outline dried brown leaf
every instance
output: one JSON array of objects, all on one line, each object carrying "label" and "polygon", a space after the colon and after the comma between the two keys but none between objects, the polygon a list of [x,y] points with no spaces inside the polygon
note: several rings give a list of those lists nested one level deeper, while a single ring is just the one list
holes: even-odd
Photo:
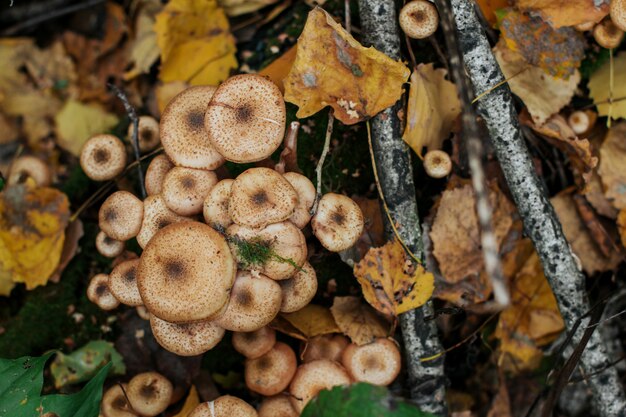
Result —
[{"label": "dried brown leaf", "polygon": [[363,303],[358,297],[349,296],[345,297],[335,297],[333,304],[330,310],[341,332],[350,338],[352,342],[358,345],[363,345],[373,342],[376,338],[387,337],[390,331],[390,326],[388,322],[376,313],[374,309],[367,304]]}]

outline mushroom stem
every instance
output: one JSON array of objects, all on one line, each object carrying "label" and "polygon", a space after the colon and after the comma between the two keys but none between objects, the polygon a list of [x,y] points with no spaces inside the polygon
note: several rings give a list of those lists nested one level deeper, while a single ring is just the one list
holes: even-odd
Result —
[{"label": "mushroom stem", "polygon": [[319,202],[320,201],[322,192],[321,193],[322,171],[324,162],[329,150],[330,140],[333,130],[334,116],[333,109],[331,108],[328,115],[328,122],[323,150],[316,168],[317,185],[316,188],[316,197],[311,209],[310,212],[312,216],[316,213]]},{"label": "mushroom stem", "polygon": [[293,172],[302,173],[297,162],[297,142],[300,125],[299,121],[292,121],[289,125],[283,144],[283,149],[280,155],[279,162],[275,165],[274,169],[281,174],[285,174],[285,172]]}]

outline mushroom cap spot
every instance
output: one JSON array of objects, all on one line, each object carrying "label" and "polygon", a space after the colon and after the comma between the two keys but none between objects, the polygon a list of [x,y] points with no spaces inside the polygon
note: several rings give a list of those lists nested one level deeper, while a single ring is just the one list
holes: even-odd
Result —
[{"label": "mushroom cap spot", "polygon": [[289,219],[293,223],[300,229],[304,228],[309,222],[311,218],[310,211],[316,198],[316,190],[314,185],[306,176],[293,172],[288,172],[282,175],[293,187],[296,191],[298,195],[298,204],[297,204],[293,214]]},{"label": "mushroom cap spot", "polygon": [[264,168],[251,168],[239,175],[232,185],[229,203],[229,212],[233,222],[240,225],[259,228],[288,219],[293,214],[298,202],[298,194],[289,182],[280,174],[272,169]]},{"label": "mushroom cap spot", "polygon": [[224,395],[211,402],[200,403],[187,417],[258,417],[256,410],[242,399],[228,395]]},{"label": "mushroom cap spot", "polygon": [[619,28],[624,31],[626,31],[626,1],[622,0],[611,0],[610,5],[610,17],[614,24]]},{"label": "mushroom cap spot", "polygon": [[[150,151],[156,148],[160,142],[160,135],[159,122],[152,116],[143,115],[138,118],[138,140],[139,150],[142,152]],[[134,124],[130,123],[127,132],[127,136],[130,143],[132,143],[132,139],[134,128]]]},{"label": "mushroom cap spot", "polygon": [[[225,240],[220,234],[205,224],[193,221],[170,224],[156,233],[149,242],[141,255],[137,281],[142,300],[147,309],[155,316],[172,323],[180,323],[206,320],[219,313],[227,302],[236,275],[236,265]],[[182,275],[171,276],[173,265],[182,270]]]},{"label": "mushroom cap spot", "polygon": [[[228,330],[242,332],[249,332],[257,330],[268,324],[275,318],[279,311],[282,296],[280,286],[274,281],[265,276],[252,277],[251,273],[244,271],[238,272],[231,293],[230,300],[228,306],[223,314],[215,320],[218,325]],[[246,295],[240,300],[241,293]],[[239,301],[245,301],[243,304]]]},{"label": "mushroom cap spot", "polygon": [[132,259],[118,264],[111,272],[109,276],[109,289],[114,296],[122,303],[131,306],[138,306],[143,304],[137,285],[136,276],[139,263],[139,259]]},{"label": "mushroom cap spot", "polygon": [[280,395],[264,398],[258,410],[258,417],[298,417],[298,414],[291,404],[288,395]]},{"label": "mushroom cap spot", "polygon": [[227,228],[226,233],[228,237],[235,237],[240,240],[250,242],[269,242],[269,248],[274,255],[290,262],[271,257],[263,265],[245,265],[245,260],[241,258],[236,244],[230,242],[231,250],[238,262],[246,268],[260,272],[274,280],[281,280],[290,278],[305,263],[307,256],[307,249],[305,237],[300,230],[295,225],[288,221],[284,222],[271,224],[261,229],[257,229],[233,224]]},{"label": "mushroom cap spot", "polygon": [[121,254],[124,250],[125,246],[125,242],[113,239],[108,236],[102,231],[97,234],[95,242],[96,248],[100,254],[106,257],[113,258]]},{"label": "mushroom cap spot", "polygon": [[97,274],[91,278],[90,282],[87,289],[87,296],[90,301],[97,305],[103,310],[111,310],[119,306],[119,302],[115,296],[110,292],[108,284],[109,276],[106,274]]},{"label": "mushroom cap spot", "polygon": [[297,311],[306,306],[313,298],[317,292],[318,284],[315,269],[306,261],[299,270],[289,279],[278,281],[282,291],[282,302],[280,310],[282,312],[288,313]]},{"label": "mushroom cap spot", "polygon": [[319,393],[319,391],[342,385],[349,385],[351,381],[350,377],[346,370],[340,365],[333,361],[323,359],[310,362],[299,366],[291,382],[289,390],[291,395],[290,400],[295,410],[300,414],[307,403]]},{"label": "mushroom cap spot", "polygon": [[7,184],[12,185],[24,182],[24,180],[28,177],[32,178],[38,186],[43,187],[50,185],[52,176],[48,165],[41,159],[34,156],[27,155],[19,157],[11,164],[7,180]]},{"label": "mushroom cap spot", "polygon": [[148,196],[144,201],[144,214],[141,228],[137,236],[137,242],[144,249],[152,237],[161,229],[171,224],[180,222],[191,221],[191,219],[177,214],[168,208],[161,194]]},{"label": "mushroom cap spot", "polygon": [[247,359],[245,362],[245,379],[247,387],[253,391],[266,396],[275,395],[286,389],[296,371],[297,365],[297,360],[294,351],[287,345],[280,342],[276,342],[273,348],[259,358],[253,359]]},{"label": "mushroom cap spot", "polygon": [[252,332],[233,332],[232,341],[233,348],[244,356],[249,359],[255,359],[265,354],[274,346],[276,339],[276,334],[274,330],[267,326],[266,326]]},{"label": "mushroom cap spot", "polygon": [[354,344],[350,344],[343,352],[341,361],[344,366],[353,379],[360,382],[366,382],[371,384],[385,386],[391,384],[399,374],[401,367],[401,357],[400,352],[395,343],[388,339],[380,338],[372,343],[366,345],[358,346]]},{"label": "mushroom cap spot", "polygon": [[439,19],[436,7],[427,0],[413,0],[403,6],[399,15],[399,23],[404,33],[408,36],[415,39],[422,39],[432,35],[437,29]]},{"label": "mushroom cap spot", "polygon": [[203,124],[203,116],[216,88],[212,86],[194,86],[183,91],[173,98],[166,107],[161,118],[160,125],[161,142],[167,155],[175,165],[199,169],[214,169],[224,164],[224,159],[214,147],[208,139]]},{"label": "mushroom cap spot", "polygon": [[80,157],[80,165],[87,176],[93,180],[98,181],[103,181],[111,179],[120,174],[124,169],[126,164],[127,158],[126,150],[123,142],[115,136],[107,134],[100,134],[92,137],[83,145]]},{"label": "mushroom cap spot", "polygon": [[226,331],[211,321],[202,321],[191,323],[172,323],[162,320],[152,314],[150,317],[150,324],[154,337],[161,346],[169,351],[181,356],[192,356],[199,355],[208,351],[217,345],[222,339]]},{"label": "mushroom cap spot", "polygon": [[347,337],[341,334],[336,334],[332,335],[329,334],[325,335],[316,336],[308,340],[305,349],[301,352],[302,362],[310,362],[315,360],[326,359],[338,362],[341,361],[342,354],[345,349],[350,343]]},{"label": "mushroom cap spot", "polygon": [[[130,407],[127,401],[121,386],[118,383],[110,387],[103,395],[101,405],[102,413],[107,417],[136,417],[136,414],[130,411]],[[127,389],[127,384],[123,384],[125,389]]]},{"label": "mushroom cap spot", "polygon": [[279,147],[283,140],[285,130],[286,114],[285,104],[279,88],[271,81],[264,77],[254,74],[244,74],[231,77],[221,84],[215,92],[206,111],[204,120],[206,132],[210,141],[217,150],[227,160],[239,163],[246,163],[259,161],[268,157]]},{"label": "mushroom cap spot", "polygon": [[143,202],[131,193],[126,191],[117,191],[109,196],[102,205],[99,212],[99,225],[101,230],[108,236],[113,239],[124,241],[136,236],[140,231],[143,219]]},{"label": "mushroom cap spot", "polygon": [[607,49],[611,49],[616,48],[620,45],[624,37],[624,31],[617,27],[611,19],[607,18],[595,26],[593,30],[593,36],[597,43],[601,46]]},{"label": "mushroom cap spot", "polygon": [[211,171],[181,167],[173,167],[166,175],[162,187],[162,194],[165,202],[169,209],[180,215],[189,216],[202,212],[204,201],[211,190],[217,182],[217,177],[215,173]]},{"label": "mushroom cap spot", "polygon": [[213,227],[217,227],[225,229],[232,223],[228,207],[231,194],[231,190],[234,180],[230,179],[225,179],[218,182],[211,190],[207,196],[203,204],[203,216],[207,224]]},{"label": "mushroom cap spot", "polygon": [[150,163],[147,169],[144,182],[147,194],[150,195],[160,194],[162,190],[162,185],[166,175],[174,166],[173,164],[166,155],[157,155]]},{"label": "mushroom cap spot", "polygon": [[449,156],[446,152],[439,150],[432,150],[428,151],[424,157],[424,168],[426,172],[430,177],[435,178],[442,178],[447,176],[451,172],[452,166],[452,162]]},{"label": "mushroom cap spot", "polygon": [[323,246],[330,251],[337,252],[347,249],[354,245],[363,232],[364,224],[364,220],[362,212],[357,203],[348,197],[339,194],[329,193],[323,196],[319,203],[317,211],[311,221],[312,228],[315,235]]},{"label": "mushroom cap spot", "polygon": [[127,395],[130,403],[135,411],[145,416],[155,416],[161,413],[168,407],[173,394],[173,387],[171,382],[162,375],[156,372],[145,372],[135,376],[128,382]]}]

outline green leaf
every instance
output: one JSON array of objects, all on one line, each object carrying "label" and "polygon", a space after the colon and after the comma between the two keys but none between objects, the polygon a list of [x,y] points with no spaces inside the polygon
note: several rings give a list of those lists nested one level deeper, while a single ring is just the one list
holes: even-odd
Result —
[{"label": "green leaf", "polygon": [[417,407],[391,395],[386,388],[363,383],[359,383],[349,386],[334,387],[331,391],[323,391],[305,407],[300,417],[426,417],[434,417],[432,414],[420,411]]}]

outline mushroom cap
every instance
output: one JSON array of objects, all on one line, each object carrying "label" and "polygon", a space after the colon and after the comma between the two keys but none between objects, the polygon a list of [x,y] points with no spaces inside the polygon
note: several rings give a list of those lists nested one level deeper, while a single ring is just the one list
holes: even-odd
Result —
[{"label": "mushroom cap", "polygon": [[268,352],[274,345],[276,341],[276,333],[271,327],[266,326],[252,332],[234,332],[232,336],[232,342],[233,348],[247,358],[252,359],[258,358]]},{"label": "mushroom cap", "polygon": [[230,395],[224,395],[213,401],[199,404],[187,417],[257,417],[258,415],[255,409],[247,403],[241,399]]},{"label": "mushroom cap", "polygon": [[182,91],[169,102],[162,115],[160,123],[160,130],[161,142],[167,155],[175,165],[199,169],[214,169],[224,164],[224,159],[207,138],[204,126],[204,114],[216,88],[212,86],[195,86]]},{"label": "mushroom cap", "polygon": [[222,236],[210,227],[202,223],[190,221],[172,224],[158,231],[149,242],[141,255],[138,273],[138,287],[145,306],[152,314],[168,322],[177,323],[206,320],[220,312],[229,299],[229,293],[235,279],[236,265],[226,242]]},{"label": "mushroom cap", "polygon": [[288,395],[280,395],[264,398],[258,409],[258,417],[298,417],[298,414],[291,404]]},{"label": "mushroom cap", "polygon": [[298,194],[289,182],[279,173],[269,168],[250,168],[238,176],[232,185],[229,203],[229,212],[233,222],[240,225],[258,228],[285,220],[292,216],[298,202]]},{"label": "mushroom cap", "polygon": [[604,48],[609,49],[613,49],[618,47],[621,43],[624,37],[624,31],[617,27],[611,19],[605,19],[596,25],[593,30],[593,36],[597,43]]},{"label": "mushroom cap", "polygon": [[290,384],[289,392],[291,393],[290,400],[295,410],[300,413],[312,398],[314,398],[321,390],[330,389],[333,387],[343,385],[349,385],[351,381],[350,377],[346,370],[339,364],[333,361],[323,359],[321,360],[313,361],[299,366]]},{"label": "mushroom cap", "polygon": [[229,202],[231,194],[231,190],[234,180],[230,179],[225,179],[220,181],[211,189],[204,202],[203,207],[203,216],[206,223],[215,228],[219,228],[226,229],[232,222],[229,211]]},{"label": "mushroom cap", "polygon": [[349,339],[345,336],[341,334],[327,334],[313,337],[307,341],[304,349],[301,353],[301,358],[304,363],[322,359],[326,359],[338,362],[340,362],[342,357],[343,352],[350,343]]},{"label": "mushroom cap", "polygon": [[128,399],[134,410],[143,416],[155,416],[163,412],[169,406],[173,391],[173,385],[166,377],[156,372],[147,372],[138,374],[131,379],[128,384],[127,393]]},{"label": "mushroom cap", "polygon": [[130,260],[134,259],[138,259],[139,257],[135,252],[127,251],[127,250],[122,253],[113,259],[111,263],[111,268],[114,268],[121,263]]},{"label": "mushroom cap", "polygon": [[294,351],[287,345],[281,342],[276,342],[272,349],[260,357],[255,359],[247,359],[245,362],[245,379],[247,387],[253,391],[266,396],[275,395],[286,389],[296,371],[297,365],[297,360]]},{"label": "mushroom cap", "polygon": [[[160,143],[159,128],[159,122],[152,116],[143,115],[139,117],[138,122],[139,130],[138,139],[139,151],[144,152],[155,149]],[[134,124],[130,122],[127,133],[129,142],[132,143],[132,137],[134,128]]]},{"label": "mushroom cap", "polygon": [[[300,230],[292,223],[287,221],[279,223],[272,224],[262,229],[258,229],[232,224],[226,231],[231,249],[241,269],[251,270],[260,272],[274,280],[281,280],[290,278],[305,263],[307,256],[307,249],[305,237]],[[257,262],[246,258],[245,250],[245,244],[268,249],[273,255],[263,261]]]},{"label": "mushroom cap", "polygon": [[271,322],[278,314],[281,303],[281,296],[280,286],[274,281],[263,275],[254,278],[250,272],[240,271],[238,273],[231,291],[230,300],[224,313],[220,316],[216,318],[215,322],[222,327],[228,330],[242,332],[249,332],[257,330]]},{"label": "mushroom cap", "polygon": [[174,166],[167,156],[162,154],[155,157],[150,163],[146,172],[144,181],[147,194],[150,195],[160,194],[162,190],[162,185],[166,175]]},{"label": "mushroom cap", "polygon": [[400,11],[399,16],[399,24],[405,34],[411,38],[418,39],[422,39],[432,35],[437,30],[439,19],[436,7],[427,0],[413,0],[404,5]]},{"label": "mushroom cap", "polygon": [[286,111],[284,100],[279,88],[270,80],[262,76],[254,74],[244,74],[231,77],[219,86],[213,95],[206,111],[204,121],[205,127],[209,140],[221,155],[227,160],[239,163],[257,162],[268,157],[282,144],[285,131]]},{"label": "mushroom cap", "polygon": [[82,147],[80,158],[80,165],[87,176],[91,179],[97,181],[103,181],[111,179],[121,174],[125,167],[127,159],[126,149],[123,142],[115,136],[107,134],[99,134],[90,138]]},{"label": "mushroom cap", "polygon": [[51,181],[51,173],[47,164],[41,159],[34,156],[27,155],[18,157],[11,165],[7,181],[8,186],[24,182],[26,178],[30,177],[35,181],[36,185],[42,187],[50,185]]},{"label": "mushroom cap", "polygon": [[343,352],[341,361],[348,372],[353,379],[360,382],[366,382],[375,385],[386,386],[392,383],[399,374],[401,367],[401,357],[400,352],[395,343],[388,339],[384,338],[379,338],[372,343],[360,346],[351,343]]},{"label": "mushroom cap", "polygon": [[162,187],[162,193],[165,203],[171,210],[180,215],[188,216],[197,214],[202,212],[204,200],[217,182],[217,177],[215,173],[210,171],[181,167],[173,167],[166,175]]},{"label": "mushroom cap", "polygon": [[591,127],[591,121],[589,116],[586,112],[578,110],[580,111],[575,111],[570,114],[567,120],[568,124],[577,135],[583,134],[585,132]]},{"label": "mushroom cap", "polygon": [[330,251],[337,252],[347,249],[354,245],[363,232],[364,224],[364,218],[361,210],[357,203],[348,197],[343,195],[332,193],[328,193],[323,196],[320,201],[316,212],[311,221],[313,232],[323,246]]},{"label": "mushroom cap", "polygon": [[626,31],[626,0],[611,0],[610,5],[610,17],[614,24],[621,30]]},{"label": "mushroom cap", "polygon": [[137,270],[139,263],[139,259],[133,259],[118,264],[110,273],[108,282],[111,293],[122,303],[131,306],[138,306],[143,304],[137,285]]},{"label": "mushroom cap", "polygon": [[[104,393],[101,402],[101,410],[105,417],[136,417],[137,415],[131,411],[122,387],[118,384],[114,384]],[[123,384],[125,391],[127,388],[127,384]]]},{"label": "mushroom cap", "polygon": [[309,304],[317,292],[318,284],[315,269],[306,261],[299,270],[289,279],[278,281],[282,291],[282,302],[280,310],[282,312],[289,313],[297,311]]},{"label": "mushroom cap", "polygon": [[122,241],[128,240],[135,236],[139,233],[142,224],[144,207],[143,202],[131,193],[126,191],[117,191],[109,196],[100,207],[99,216],[99,224],[100,228],[105,234],[111,238]]},{"label": "mushroom cap", "polygon": [[191,219],[187,217],[179,215],[172,211],[168,208],[162,195],[158,194],[149,196],[144,200],[144,214],[141,228],[137,236],[137,241],[142,248],[145,248],[148,243],[154,235],[163,228],[171,224],[180,222],[191,221]]},{"label": "mushroom cap", "polygon": [[210,350],[220,342],[225,334],[225,330],[211,321],[202,321],[191,323],[172,323],[162,320],[152,314],[150,317],[150,323],[153,334],[158,343],[167,350],[181,356],[193,356],[202,354]]},{"label": "mushroom cap", "polygon": [[96,248],[100,254],[106,257],[112,258],[116,257],[121,254],[124,250],[125,246],[125,242],[110,238],[102,230],[97,234],[95,242]]},{"label": "mushroom cap", "polygon": [[142,306],[136,306],[136,311],[138,316],[143,319],[146,320],[150,320],[151,315],[145,307],[146,306],[140,305]]},{"label": "mushroom cap", "polygon": [[592,30],[595,27],[596,23],[595,21],[589,21],[581,23],[580,23],[574,26],[574,27],[577,31],[584,32]]},{"label": "mushroom cap", "polygon": [[119,302],[110,291],[108,284],[108,274],[97,274],[91,278],[87,290],[87,296],[89,300],[100,307],[101,309],[106,311],[114,309],[119,306]]},{"label": "mushroom cap", "polygon": [[445,152],[440,150],[433,150],[427,152],[424,157],[424,168],[427,174],[428,175],[433,178],[441,178],[445,177],[450,174],[452,167],[452,162],[449,155]]},{"label": "mushroom cap", "polygon": [[292,186],[296,191],[298,195],[298,202],[293,214],[289,219],[294,224],[301,229],[305,227],[309,222],[311,218],[310,212],[316,197],[316,190],[314,185],[306,176],[293,172],[288,172],[282,175]]}]

